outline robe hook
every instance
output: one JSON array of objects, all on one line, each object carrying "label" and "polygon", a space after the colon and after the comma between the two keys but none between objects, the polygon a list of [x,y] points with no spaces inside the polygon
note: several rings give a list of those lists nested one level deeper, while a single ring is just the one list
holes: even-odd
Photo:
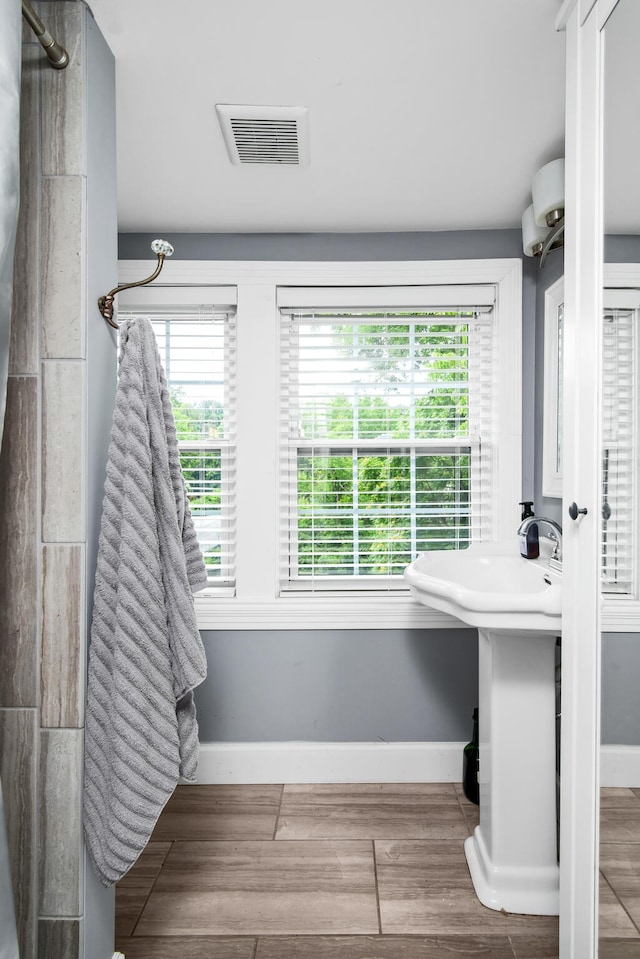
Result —
[{"label": "robe hook", "polygon": [[113,310],[115,296],[124,290],[136,287],[147,285],[157,278],[161,271],[166,257],[170,257],[174,252],[174,248],[168,241],[161,239],[155,239],[151,244],[151,249],[157,255],[158,263],[154,272],[148,277],[140,281],[118,286],[105,295],[98,298],[98,306],[101,314],[110,326],[115,329],[119,329],[119,325],[113,318],[114,308]]}]

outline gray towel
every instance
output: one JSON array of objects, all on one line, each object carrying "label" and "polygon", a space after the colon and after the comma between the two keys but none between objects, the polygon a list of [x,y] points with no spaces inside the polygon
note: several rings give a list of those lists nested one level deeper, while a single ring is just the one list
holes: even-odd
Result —
[{"label": "gray towel", "polygon": [[85,741],[84,829],[87,846],[98,877],[106,887],[120,879],[138,858],[179,778],[194,780],[197,767],[198,734],[192,690],[206,677],[206,659],[196,620],[192,593],[206,586],[206,574],[186,496],[171,405],[153,330],[148,320],[140,319],[122,323],[119,377],[108,462],[98,556],[91,635]]}]

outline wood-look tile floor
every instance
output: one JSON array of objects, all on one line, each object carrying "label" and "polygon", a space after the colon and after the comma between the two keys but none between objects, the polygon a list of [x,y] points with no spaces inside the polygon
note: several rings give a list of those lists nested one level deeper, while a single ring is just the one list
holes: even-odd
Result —
[{"label": "wood-look tile floor", "polygon": [[[116,889],[116,947],[129,959],[453,959],[458,956],[492,959],[558,959],[558,924],[555,918],[499,913],[482,907],[475,895],[463,853],[463,842],[478,822],[478,811],[455,784],[362,784],[356,785],[179,786],[164,811],[142,856]],[[601,909],[601,959],[640,959],[640,790],[610,789],[602,791]]]}]

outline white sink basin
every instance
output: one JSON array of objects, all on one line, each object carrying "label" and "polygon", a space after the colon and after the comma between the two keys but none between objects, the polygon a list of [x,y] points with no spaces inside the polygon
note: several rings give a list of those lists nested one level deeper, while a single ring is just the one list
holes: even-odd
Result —
[{"label": "white sink basin", "polygon": [[516,539],[510,542],[475,545],[465,550],[434,551],[421,555],[405,569],[404,575],[415,598],[423,604],[448,613],[473,626],[494,629],[561,632],[562,575],[550,568],[548,562],[549,554],[541,542],[541,559],[527,560],[520,556]]}]

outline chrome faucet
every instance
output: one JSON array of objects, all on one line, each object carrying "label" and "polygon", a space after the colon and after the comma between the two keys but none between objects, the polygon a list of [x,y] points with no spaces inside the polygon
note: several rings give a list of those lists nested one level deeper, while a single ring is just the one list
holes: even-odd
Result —
[{"label": "chrome faucet", "polygon": [[555,521],[544,517],[532,516],[526,517],[520,524],[517,531],[518,535],[526,534],[532,524],[537,524],[539,529],[539,534],[545,535],[542,531],[541,527],[546,527],[548,531],[546,535],[554,544],[552,553],[549,564],[554,569],[562,569],[562,527]]}]

